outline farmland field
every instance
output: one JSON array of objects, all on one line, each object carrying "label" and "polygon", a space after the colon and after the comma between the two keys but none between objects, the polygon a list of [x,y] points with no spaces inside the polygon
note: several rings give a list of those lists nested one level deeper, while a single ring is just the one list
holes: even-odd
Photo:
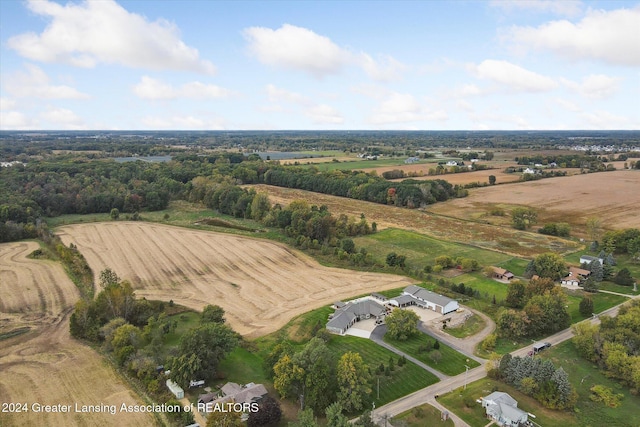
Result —
[{"label": "farmland field", "polygon": [[96,274],[105,268],[112,268],[121,278],[131,281],[138,297],[175,302],[199,311],[207,304],[215,304],[224,308],[230,325],[241,334],[253,337],[275,331],[297,315],[347,297],[372,291],[402,287],[412,283],[408,278],[392,275],[360,272],[324,267],[304,255],[292,251],[283,245],[267,241],[225,234],[180,228],[157,224],[130,222],[80,224],[62,227],[57,230],[65,244],[74,243],[83,254]]},{"label": "farmland field", "polygon": [[483,223],[474,223],[449,216],[453,214],[456,208],[453,204],[466,199],[458,199],[430,206],[440,206],[439,211],[447,215],[439,215],[415,209],[408,209],[306,191],[265,185],[254,185],[249,186],[259,192],[266,192],[273,203],[287,204],[294,200],[301,199],[317,205],[327,205],[334,215],[344,214],[357,217],[364,213],[368,221],[377,223],[378,229],[387,228],[395,228],[413,231],[447,241],[463,243],[520,257],[527,257],[551,250],[562,253],[576,250],[578,245],[574,242],[530,232],[519,231],[514,229],[495,226]]},{"label": "farmland field", "polygon": [[30,405],[37,403],[52,405],[93,405],[102,403],[106,405],[133,405],[139,403],[137,398],[122,382],[113,370],[101,360],[101,356],[89,347],[81,344],[71,338],[69,334],[68,316],[70,309],[79,297],[79,293],[60,265],[53,262],[28,259],[27,255],[39,247],[34,241],[0,244],[0,295],[0,315],[3,331],[26,326],[32,330],[28,333],[3,340],[0,349],[0,402],[26,402],[30,411],[23,413],[0,413],[0,425],[106,425],[131,426],[153,424],[153,420],[148,414],[72,413],[33,412]]},{"label": "farmland field", "polygon": [[630,170],[585,174],[565,177],[551,178],[503,186],[492,186],[472,190],[468,197],[430,206],[428,211],[450,215],[466,219],[475,218],[479,212],[486,212],[491,205],[498,204],[521,205],[535,207],[539,210],[539,222],[550,221],[567,222],[575,226],[584,226],[588,218],[594,216],[601,219],[605,228],[619,229],[640,226],[640,218],[638,211],[640,204],[640,171]]}]

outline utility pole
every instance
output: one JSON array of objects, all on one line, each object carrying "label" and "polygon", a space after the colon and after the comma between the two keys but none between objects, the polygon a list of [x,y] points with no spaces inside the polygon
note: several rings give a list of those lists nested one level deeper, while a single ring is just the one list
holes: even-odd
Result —
[{"label": "utility pole", "polygon": [[380,377],[378,377],[377,380],[377,396],[378,400],[380,398],[379,395],[380,383],[379,385],[380,381]]},{"label": "utility pole", "polygon": [[[465,372],[465,379],[464,390],[466,390],[468,379],[468,371],[470,368],[469,366],[465,365],[464,365],[466,369]],[[468,362],[468,359],[467,360]]]}]

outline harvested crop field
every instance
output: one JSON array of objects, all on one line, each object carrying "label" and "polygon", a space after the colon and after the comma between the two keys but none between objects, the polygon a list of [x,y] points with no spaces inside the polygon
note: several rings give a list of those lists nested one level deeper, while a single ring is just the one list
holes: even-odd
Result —
[{"label": "harvested crop field", "polygon": [[[0,313],[19,315],[20,317],[41,319],[44,315],[53,318],[58,316],[67,308],[73,305],[79,298],[78,290],[69,279],[60,265],[51,261],[30,259],[26,257],[40,246],[34,242],[18,242],[13,244],[0,244],[0,296]],[[0,323],[0,333],[5,329]]]},{"label": "harvested crop field", "polygon": [[584,225],[589,217],[599,217],[605,227],[619,229],[640,226],[640,171],[632,170],[623,171],[604,172],[546,179],[514,184],[481,188],[471,191],[468,197],[447,202],[446,206],[436,204],[428,209],[434,212],[451,214],[463,218],[470,218],[478,211],[487,211],[490,204],[502,204],[531,206],[540,210],[539,222],[550,220],[568,222],[576,226]]},{"label": "harvested crop field", "polygon": [[[416,177],[409,177],[410,179],[425,180],[442,179],[454,185],[463,185],[473,183],[488,184],[490,175],[496,176],[496,183],[509,183],[519,181],[522,175],[521,173],[506,173],[502,170],[496,170],[485,170],[457,173],[452,173],[441,175],[436,175]],[[401,181],[408,178],[404,178],[402,179],[395,179],[391,181]]]},{"label": "harvested crop field", "polygon": [[[0,401],[27,403],[29,411],[21,413],[0,413],[0,425],[59,426],[121,426],[152,425],[154,420],[145,414],[74,413],[34,412],[31,405],[38,403],[45,405],[73,405],[93,405],[103,403],[107,405],[136,404],[138,400],[94,350],[72,339],[69,334],[68,316],[79,295],[75,286],[66,275],[60,265],[50,261],[27,259],[26,255],[39,247],[34,241],[0,244],[0,293],[1,297],[0,313],[1,331],[8,332],[20,327],[30,327],[30,332],[2,340],[0,347]],[[19,288],[25,293],[21,297]]]},{"label": "harvested crop field", "polygon": [[407,286],[412,280],[400,276],[361,272],[324,267],[308,257],[292,251],[283,245],[263,240],[211,232],[139,222],[110,222],[106,223],[81,224],[61,227],[56,231],[66,244],[75,243],[96,274],[105,268],[112,268],[121,278],[131,281],[137,296],[173,302],[198,310],[211,303],[224,307],[228,321],[235,330],[244,335],[255,337],[277,330],[295,316],[343,298],[375,291]]},{"label": "harvested crop field", "polygon": [[449,216],[456,207],[449,207],[453,203],[461,199],[430,205],[429,210],[437,205],[442,213],[437,215],[423,210],[400,208],[352,199],[300,190],[271,186],[261,184],[249,186],[260,192],[266,192],[273,203],[287,204],[298,199],[307,200],[310,204],[327,205],[334,215],[345,214],[358,218],[363,212],[369,222],[376,222],[379,229],[393,227],[422,233],[443,240],[469,244],[519,257],[525,258],[552,250],[561,253],[569,252],[577,249],[577,244],[568,240],[496,226],[480,222],[472,222]]}]

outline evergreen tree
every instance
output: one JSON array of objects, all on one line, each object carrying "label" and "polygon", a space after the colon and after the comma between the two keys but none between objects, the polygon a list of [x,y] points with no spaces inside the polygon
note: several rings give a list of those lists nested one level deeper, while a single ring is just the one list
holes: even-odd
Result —
[{"label": "evergreen tree", "polygon": [[579,306],[579,310],[582,316],[586,318],[591,317],[593,313],[594,307],[593,301],[590,296],[586,296],[582,298],[582,299]]},{"label": "evergreen tree", "polygon": [[531,260],[527,265],[523,274],[523,277],[529,279],[535,275],[536,273],[535,261]]},{"label": "evergreen tree", "polygon": [[595,282],[600,282],[603,280],[604,276],[604,270],[602,265],[599,261],[595,260],[594,260],[589,265],[591,273],[591,276]]}]

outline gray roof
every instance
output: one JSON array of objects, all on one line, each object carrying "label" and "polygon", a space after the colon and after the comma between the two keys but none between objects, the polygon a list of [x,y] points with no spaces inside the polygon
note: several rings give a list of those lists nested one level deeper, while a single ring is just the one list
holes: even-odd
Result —
[{"label": "gray roof", "polygon": [[417,298],[434,303],[443,307],[455,300],[432,292],[425,289],[421,287],[414,285],[410,285],[404,289],[404,293],[407,294],[412,295]]},{"label": "gray roof", "polygon": [[342,330],[351,325],[354,320],[358,317],[369,315],[377,317],[385,313],[386,311],[384,307],[376,302],[371,300],[363,300],[355,303],[348,303],[343,307],[337,310],[327,324],[326,327]]},{"label": "gray roof", "polygon": [[496,403],[500,403],[499,402],[508,404],[508,405],[517,407],[517,401],[510,396],[509,394],[502,392],[500,392],[496,391],[487,396],[483,398],[483,400],[488,401],[492,401]]},{"label": "gray roof", "polygon": [[331,320],[327,323],[326,328],[333,328],[343,330],[351,325],[356,316],[352,313],[342,311],[335,314]]},{"label": "gray roof", "polygon": [[400,305],[402,305],[410,303],[416,300],[415,299],[413,296],[410,295],[404,294],[394,298],[392,299],[397,302]]},{"label": "gray roof", "polygon": [[231,401],[238,403],[250,403],[260,399],[269,393],[262,384],[255,384],[251,383],[243,386],[231,382],[224,385],[221,389],[224,395],[224,396],[217,399],[211,399],[211,395],[215,395],[215,393],[211,393],[199,396],[199,401],[206,403],[213,402],[213,404],[218,403],[225,403]]}]

